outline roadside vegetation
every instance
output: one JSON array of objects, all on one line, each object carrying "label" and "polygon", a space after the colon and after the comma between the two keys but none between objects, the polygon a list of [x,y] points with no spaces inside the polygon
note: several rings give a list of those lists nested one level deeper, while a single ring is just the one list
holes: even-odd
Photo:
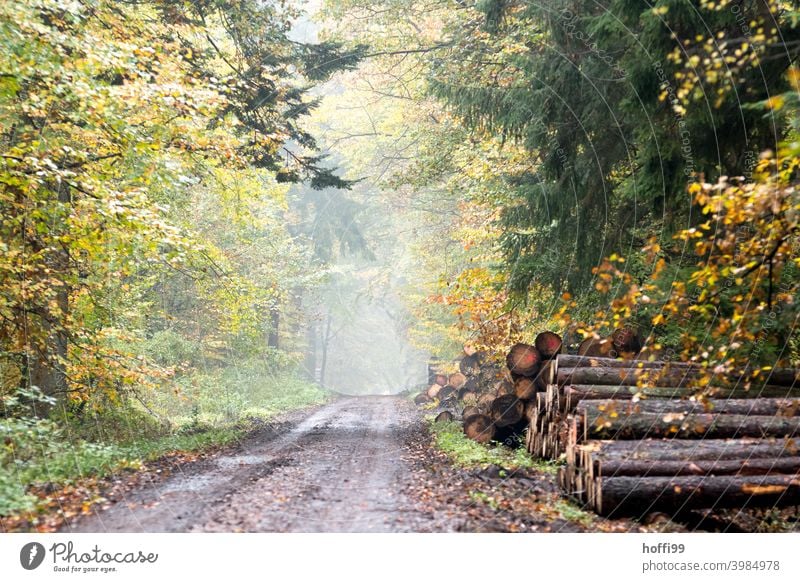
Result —
[{"label": "roadside vegetation", "polygon": [[[138,470],[166,455],[182,453],[188,461],[197,454],[234,443],[280,413],[325,402],[329,395],[317,386],[291,375],[271,376],[266,370],[231,368],[212,374],[183,379],[188,383],[194,382],[197,392],[165,392],[146,404],[134,402],[104,410],[77,411],[68,407],[58,407],[49,418],[37,418],[20,411],[20,394],[5,397],[1,404],[5,415],[0,422],[0,518],[22,514],[35,521],[38,513],[46,511],[64,487],[80,484],[92,486],[99,479],[128,470]],[[26,403],[45,398],[39,393],[28,393]]]},{"label": "roadside vegetation", "polygon": [[442,422],[438,423],[430,422],[430,428],[436,448],[444,453],[458,466],[474,468],[485,468],[492,465],[500,467],[501,473],[517,469],[531,469],[553,475],[557,469],[557,464],[533,459],[523,447],[511,448],[499,443],[488,446],[475,442],[464,435],[461,423],[455,422]]}]

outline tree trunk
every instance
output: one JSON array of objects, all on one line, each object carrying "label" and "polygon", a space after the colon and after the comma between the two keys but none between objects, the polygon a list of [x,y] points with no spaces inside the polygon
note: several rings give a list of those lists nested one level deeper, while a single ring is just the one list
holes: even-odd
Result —
[{"label": "tree trunk", "polygon": [[436,397],[441,401],[442,401],[455,394],[457,390],[452,386],[448,385],[440,388]]},{"label": "tree trunk", "polygon": [[640,336],[637,331],[630,327],[622,327],[614,330],[611,336],[611,340],[615,351],[623,358],[632,358],[640,352],[642,348],[642,341]]},{"label": "tree trunk", "polygon": [[688,363],[684,362],[662,361],[638,361],[624,360],[605,357],[585,355],[560,354],[555,359],[559,368],[595,367],[606,368],[687,368],[692,366]]},{"label": "tree trunk", "polygon": [[463,374],[459,373],[454,373],[449,376],[448,380],[448,384],[454,388],[459,389],[465,385],[467,381],[467,377]]},{"label": "tree trunk", "polygon": [[544,392],[549,384],[554,383],[555,379],[555,371],[557,367],[555,358],[544,362],[541,367],[536,377],[536,385],[539,392]]},{"label": "tree trunk", "polygon": [[[682,387],[652,387],[640,388],[635,386],[589,385],[573,385],[564,387],[559,399],[560,411],[572,411],[579,401],[585,400],[620,399],[632,399],[635,394],[648,398],[676,399],[692,397],[697,394],[698,389]],[[740,388],[707,388],[710,397],[718,399],[730,398],[735,399],[788,398],[800,397],[800,387],[792,388],[776,386],[764,386],[755,391],[751,391]]]},{"label": "tree trunk", "polygon": [[488,443],[494,437],[495,431],[495,426],[489,417],[482,414],[478,414],[467,417],[464,421],[463,429],[466,436],[475,441],[481,443]]},{"label": "tree trunk", "polygon": [[756,416],[737,414],[687,414],[675,413],[667,414],[645,413],[621,414],[615,415],[603,412],[584,414],[582,436],[584,440],[609,438],[623,440],[651,438],[714,439],[748,436],[753,437],[786,437],[800,434],[800,417],[787,418],[770,416]]},{"label": "tree trunk", "polygon": [[701,476],[724,475],[754,475],[777,474],[792,474],[800,472],[800,457],[795,457],[721,460],[695,460],[691,458],[684,460],[660,460],[656,459],[644,460],[627,459],[602,461],[594,463],[588,467],[590,476],[599,477],[646,476],[673,476],[696,475]]},{"label": "tree trunk", "polygon": [[[27,336],[25,342],[27,350],[26,364],[30,386],[36,386],[45,395],[60,400],[66,396],[68,387],[65,365],[67,360],[69,339],[66,327],[68,318],[70,287],[63,283],[56,293],[55,307],[43,306],[34,310],[35,316],[39,319],[37,323],[45,345],[38,345],[37,341],[31,342]],[[66,275],[70,272],[70,254],[65,250],[60,250],[53,254],[53,262],[48,266],[56,273]],[[72,205],[71,188],[62,183],[53,186],[58,202],[66,207]],[[38,416],[45,416],[50,412],[51,406],[40,402],[32,402],[33,413]]]},{"label": "tree trunk", "polygon": [[479,397],[477,406],[484,411],[490,410],[492,404],[495,398],[495,395],[490,393],[491,394],[485,394]]},{"label": "tree trunk", "polygon": [[270,310],[270,326],[268,336],[268,347],[276,349],[279,349],[279,341],[280,311],[280,307],[277,305],[273,305]]},{"label": "tree trunk", "polygon": [[321,386],[325,386],[325,378],[327,367],[329,344],[330,344],[331,334],[332,318],[330,314],[326,314],[326,318],[325,329],[321,348],[322,348],[319,378],[319,383]]},{"label": "tree trunk", "polygon": [[[602,357],[560,354],[556,359],[556,374],[561,373],[562,379],[571,370],[579,368],[598,368],[598,373],[612,378],[614,382],[619,383],[618,376],[614,376],[613,369],[625,369],[624,375],[628,375],[632,373],[639,376],[647,374],[653,377],[658,377],[656,370],[664,370],[664,378],[675,377],[694,377],[704,373],[703,367],[685,362],[676,362],[624,360]],[[762,384],[791,387],[797,385],[800,380],[800,370],[793,368],[777,368],[770,371],[761,371],[757,382],[752,381],[756,387]],[[751,371],[745,369],[743,374],[728,374],[718,379],[720,384],[733,385],[742,385]],[[572,380],[578,384],[603,383],[601,382]],[[583,372],[591,376],[593,372]]]},{"label": "tree trunk", "polygon": [[462,412],[462,419],[465,419],[471,416],[481,414],[480,409],[476,406],[466,406]]},{"label": "tree trunk", "polygon": [[479,398],[478,394],[474,392],[465,392],[460,398],[463,404],[471,406],[477,405]]},{"label": "tree trunk", "polygon": [[309,322],[306,332],[307,347],[306,348],[304,362],[304,371],[307,378],[312,382],[316,382],[316,369],[317,335],[317,322],[313,320]]},{"label": "tree trunk", "polygon": [[469,377],[474,377],[479,375],[481,371],[481,366],[486,355],[481,352],[476,352],[471,355],[467,355],[462,358],[459,363],[459,368],[461,373]]},{"label": "tree trunk", "polygon": [[451,412],[447,411],[441,411],[436,417],[434,421],[436,423],[452,422],[455,418]]},{"label": "tree trunk", "polygon": [[432,399],[438,398],[437,397],[442,387],[438,384],[434,383],[428,388],[427,392],[427,396]]},{"label": "tree trunk", "polygon": [[694,390],[685,388],[652,388],[640,389],[636,387],[626,386],[591,385],[573,385],[564,387],[560,394],[556,391],[558,396],[557,409],[563,412],[572,412],[579,402],[586,400],[605,400],[609,399],[622,400],[631,400],[635,394],[639,393],[649,398],[684,398],[694,395]]},{"label": "tree trunk", "polygon": [[800,438],[786,438],[764,439],[747,437],[735,439],[679,440],[681,439],[618,441],[595,441],[579,446],[578,454],[581,465],[588,466],[589,459],[602,461],[615,459],[660,460],[670,460],[681,461],[691,458],[695,460],[714,460],[760,458],[780,458],[788,456],[800,456]]},{"label": "tree trunk", "polygon": [[515,390],[514,383],[510,381],[504,379],[495,383],[493,387],[493,392],[496,398],[497,397],[508,394],[514,394]]},{"label": "tree trunk", "polygon": [[491,386],[501,379],[504,371],[502,371],[496,364],[482,364],[478,379],[480,386]]},{"label": "tree trunk", "polygon": [[572,384],[625,385],[636,385],[640,381],[652,386],[687,386],[696,378],[696,374],[688,369],[666,370],[655,368],[641,368],[631,367],[623,368],[619,367],[609,368],[590,367],[566,368],[559,366],[556,373],[556,382],[561,386]]},{"label": "tree trunk", "polygon": [[778,505],[800,504],[800,479],[795,475],[761,475],[763,476],[669,477],[615,477],[595,479],[593,504],[601,516],[641,516],[654,511],[673,513],[679,510],[713,507],[717,508],[772,507]]},{"label": "tree trunk", "polygon": [[641,400],[637,401],[627,400],[584,400],[578,403],[574,410],[578,414],[588,414],[592,415],[612,411],[618,414],[629,415],[643,413],[689,413],[734,414],[764,416],[791,417],[800,416],[800,398],[756,398],[754,399],[711,399],[700,402],[687,400]]},{"label": "tree trunk", "polygon": [[521,400],[528,400],[534,397],[537,391],[536,381],[532,378],[524,377],[519,377],[514,384],[515,396]]},{"label": "tree trunk", "polygon": [[549,331],[545,331],[537,335],[534,342],[535,347],[541,355],[543,359],[548,360],[557,356],[560,352],[562,348],[562,340],[559,335]]},{"label": "tree trunk", "polygon": [[495,399],[491,406],[491,417],[497,427],[502,427],[515,424],[522,418],[524,411],[524,404],[515,395],[505,395]]},{"label": "tree trunk", "polygon": [[534,377],[538,371],[542,360],[541,356],[536,348],[528,344],[518,343],[513,346],[507,355],[506,361],[508,369],[513,373],[521,376]]}]

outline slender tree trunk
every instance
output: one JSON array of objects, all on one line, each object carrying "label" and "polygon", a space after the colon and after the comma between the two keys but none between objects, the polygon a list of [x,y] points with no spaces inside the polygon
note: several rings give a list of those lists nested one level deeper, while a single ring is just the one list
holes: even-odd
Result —
[{"label": "slender tree trunk", "polygon": [[271,308],[270,327],[268,337],[268,347],[278,349],[279,347],[279,332],[281,316],[279,306],[276,305]]},{"label": "slender tree trunk", "polygon": [[319,378],[320,385],[325,386],[325,376],[327,364],[327,357],[329,344],[331,337],[331,330],[332,318],[330,314],[327,314],[324,336],[322,343],[321,365],[320,374],[320,380]]},{"label": "slender tree trunk", "polygon": [[[70,287],[64,283],[56,294],[55,308],[42,306],[34,310],[35,322],[28,318],[25,326],[34,325],[39,326],[40,338],[44,338],[44,345],[39,345],[38,338],[25,337],[28,352],[26,360],[28,382],[30,387],[35,386],[41,390],[43,394],[60,400],[65,397],[67,390],[67,382],[65,366],[68,353],[68,337],[66,325],[69,308]],[[66,250],[56,252],[51,269],[62,276],[62,280],[68,277],[70,266],[70,256]],[[55,187],[58,202],[66,207],[72,203],[70,189],[63,184]],[[39,416],[47,416],[51,407],[40,402],[33,402],[34,413]]]},{"label": "slender tree trunk", "polygon": [[316,361],[317,339],[317,326],[315,321],[311,320],[308,324],[308,327],[306,332],[307,344],[304,363],[304,368],[307,379],[312,382],[316,382]]}]

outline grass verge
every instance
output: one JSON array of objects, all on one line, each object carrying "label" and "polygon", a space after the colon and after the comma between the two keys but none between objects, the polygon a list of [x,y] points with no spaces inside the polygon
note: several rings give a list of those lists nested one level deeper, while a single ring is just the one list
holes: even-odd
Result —
[{"label": "grass verge", "polygon": [[323,391],[293,376],[256,378],[252,375],[222,371],[216,384],[203,377],[195,384],[206,388],[200,395],[165,387],[165,393],[152,395],[148,402],[132,401],[86,412],[83,408],[60,409],[60,413],[47,420],[16,414],[8,407],[6,416],[0,416],[0,521],[11,516],[49,511],[52,500],[64,488],[104,478],[124,470],[139,470],[147,463],[174,453],[199,453],[234,442],[253,430],[263,421],[283,412],[324,402],[327,396]]},{"label": "grass verge", "polygon": [[497,465],[507,469],[533,469],[554,475],[558,466],[554,463],[533,459],[524,448],[512,449],[500,444],[487,446],[476,442],[464,436],[460,422],[450,422],[436,423],[430,422],[430,430],[434,438],[434,443],[436,448],[448,455],[454,464],[464,467],[486,467],[490,465]]}]

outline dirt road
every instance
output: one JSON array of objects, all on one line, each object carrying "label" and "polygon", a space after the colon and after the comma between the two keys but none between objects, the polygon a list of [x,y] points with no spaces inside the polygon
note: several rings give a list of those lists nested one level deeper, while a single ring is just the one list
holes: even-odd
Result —
[{"label": "dirt road", "polygon": [[[431,437],[424,424],[423,413],[404,398],[376,397],[342,397],[313,410],[297,411],[266,425],[233,447],[206,456],[197,461],[159,464],[169,476],[152,468],[133,475],[130,484],[119,478],[120,487],[107,495],[113,502],[94,505],[92,513],[68,520],[60,531],[74,532],[452,532],[686,531],[687,525],[675,524],[657,513],[651,525],[622,520],[603,520],[562,501],[551,470],[505,470],[497,466],[469,468],[455,466],[447,456],[431,447]],[[687,526],[692,530],[745,531],[732,522],[697,517],[701,521]]]},{"label": "dirt road", "polygon": [[[421,411],[401,397],[343,397],[314,410],[295,412],[250,435],[235,447],[196,461],[172,466],[168,477],[153,476],[150,470],[132,486],[112,494],[113,502],[95,505],[92,513],[67,521],[61,532],[421,532],[584,531],[595,527],[582,514],[571,518],[558,509],[558,490],[552,473],[535,471],[504,471],[497,467],[467,469],[454,466],[445,455],[432,449]],[[616,530],[631,531],[630,523],[620,523]]]},{"label": "dirt road", "polygon": [[78,520],[62,530],[80,532],[269,531],[338,532],[419,531],[422,527],[407,511],[414,505],[403,495],[409,476],[407,438],[422,429],[419,415],[407,401],[394,397],[339,398],[303,418],[293,419],[251,437],[234,454],[221,454],[132,493],[109,508]]}]

